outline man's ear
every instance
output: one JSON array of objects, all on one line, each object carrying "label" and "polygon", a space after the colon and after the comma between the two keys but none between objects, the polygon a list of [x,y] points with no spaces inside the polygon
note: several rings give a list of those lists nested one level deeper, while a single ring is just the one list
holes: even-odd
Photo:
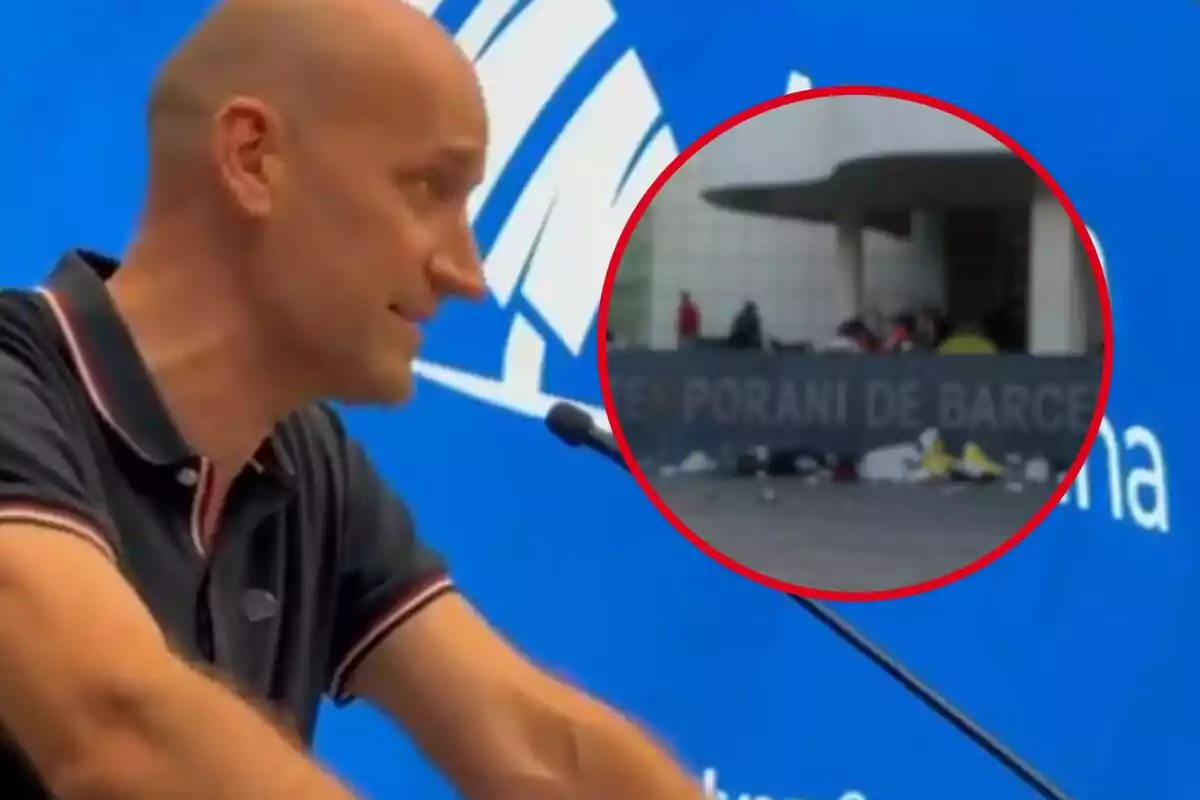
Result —
[{"label": "man's ear", "polygon": [[273,208],[273,199],[279,184],[283,179],[279,145],[281,125],[277,115],[260,100],[248,97],[236,97],[221,107],[213,117],[212,151],[223,185],[237,206],[249,216],[263,218],[269,215]]}]

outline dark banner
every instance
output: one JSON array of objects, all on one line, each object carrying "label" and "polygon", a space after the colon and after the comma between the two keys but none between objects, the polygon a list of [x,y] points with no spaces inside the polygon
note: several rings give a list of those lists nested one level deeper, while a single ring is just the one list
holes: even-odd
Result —
[{"label": "dark banner", "polygon": [[725,459],[735,451],[758,445],[807,447],[854,456],[872,448],[916,439],[925,428],[936,427],[953,449],[973,440],[996,458],[1011,452],[1069,462],[1079,453],[1096,405],[1102,367],[1099,358],[1014,356],[870,356],[839,354],[782,354],[722,352],[609,351],[614,406],[621,427],[639,461],[675,461],[698,449]]}]

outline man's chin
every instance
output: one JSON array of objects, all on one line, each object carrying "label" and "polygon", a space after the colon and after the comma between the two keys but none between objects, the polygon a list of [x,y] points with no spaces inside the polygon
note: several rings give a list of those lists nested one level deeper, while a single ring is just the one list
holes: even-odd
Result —
[{"label": "man's chin", "polygon": [[345,392],[337,400],[348,405],[375,405],[392,407],[402,405],[411,400],[415,392],[415,380],[411,369],[406,365],[399,370],[395,369],[376,372],[367,380],[361,381],[355,390]]},{"label": "man's chin", "polygon": [[382,405],[396,406],[408,403],[413,397],[415,393],[415,384],[412,376],[408,375],[405,379],[394,384],[390,387],[390,392],[380,401]]},{"label": "man's chin", "polygon": [[390,376],[390,380],[380,382],[375,403],[387,406],[395,406],[402,405],[410,401],[415,393],[415,384],[414,377],[411,371],[406,369],[403,374]]}]

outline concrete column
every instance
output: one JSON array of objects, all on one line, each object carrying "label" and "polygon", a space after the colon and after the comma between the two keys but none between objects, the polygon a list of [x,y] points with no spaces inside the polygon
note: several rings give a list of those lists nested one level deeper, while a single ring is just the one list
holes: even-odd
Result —
[{"label": "concrete column", "polygon": [[1082,313],[1079,321],[1080,333],[1087,352],[1099,352],[1103,345],[1104,339],[1099,289],[1088,258],[1087,252],[1080,240],[1076,237],[1074,250],[1075,256],[1075,264],[1082,296]]},{"label": "concrete column", "polygon": [[861,214],[851,211],[841,213],[837,221],[837,262],[840,285],[840,301],[843,311],[841,319],[859,315],[863,312],[865,303],[865,267],[863,229]]},{"label": "concrete column", "polygon": [[1083,353],[1086,348],[1087,321],[1086,276],[1087,265],[1079,263],[1080,248],[1070,219],[1056,199],[1048,192],[1038,190],[1031,204],[1028,303],[1028,341],[1030,352],[1036,355],[1062,355]]}]

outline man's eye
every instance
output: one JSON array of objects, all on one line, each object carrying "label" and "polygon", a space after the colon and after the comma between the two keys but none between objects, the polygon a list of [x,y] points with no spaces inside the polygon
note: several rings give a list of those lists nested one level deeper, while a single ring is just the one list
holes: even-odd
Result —
[{"label": "man's eye", "polygon": [[441,204],[458,205],[465,201],[470,189],[457,175],[440,172],[425,172],[412,175],[408,181],[412,198],[416,201],[432,204]]},{"label": "man's eye", "polygon": [[438,199],[444,197],[447,192],[447,182],[442,176],[435,174],[429,174],[418,177],[418,190],[422,197],[430,199]]},{"label": "man's eye", "polygon": [[426,173],[411,172],[397,177],[397,186],[407,195],[415,199],[428,197],[435,189],[433,177]]}]

